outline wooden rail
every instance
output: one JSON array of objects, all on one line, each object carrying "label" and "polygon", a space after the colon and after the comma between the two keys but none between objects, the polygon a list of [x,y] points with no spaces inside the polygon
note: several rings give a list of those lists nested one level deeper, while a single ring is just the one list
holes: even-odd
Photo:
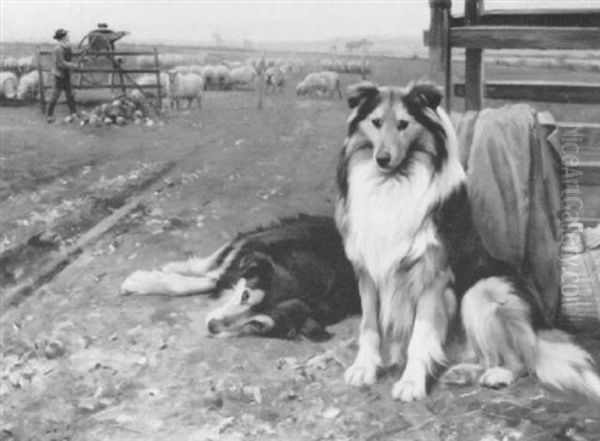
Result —
[{"label": "wooden rail", "polygon": [[554,49],[577,50],[591,50],[600,48],[600,28],[570,27],[503,26],[490,26],[482,25],[450,28],[450,47],[457,47],[487,49]]},{"label": "wooden rail", "polygon": [[[526,101],[533,101],[567,103],[600,104],[600,83],[575,83],[540,81],[490,81],[485,83],[484,90],[484,96],[488,98],[495,99]],[[473,89],[465,87],[466,84],[474,85],[472,78],[470,83],[466,77],[466,83],[458,83],[454,84],[454,95],[467,98],[468,91]],[[466,108],[473,111],[475,98],[471,97],[471,105]]]},{"label": "wooden rail", "polygon": [[[600,27],[600,9],[565,9],[561,10],[555,9],[534,9],[506,10],[487,10],[481,13],[480,17],[479,24],[483,25],[502,26],[541,26],[564,27]],[[466,12],[464,16],[451,17],[451,27],[457,27],[470,25]]]},{"label": "wooden rail", "polygon": [[[135,56],[139,55],[146,56],[153,56],[155,52],[151,51],[97,51],[73,51],[73,56],[80,56],[83,54],[91,56],[107,56],[107,54],[114,56]],[[49,50],[42,50],[38,52],[41,55],[53,55],[54,52]]]}]

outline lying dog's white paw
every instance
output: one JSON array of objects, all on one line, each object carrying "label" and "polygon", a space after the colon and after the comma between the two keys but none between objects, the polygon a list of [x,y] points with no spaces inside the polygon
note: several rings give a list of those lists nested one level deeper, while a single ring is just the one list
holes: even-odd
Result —
[{"label": "lying dog's white paw", "polygon": [[494,367],[489,369],[480,377],[479,382],[480,385],[483,386],[496,389],[505,387],[509,386],[514,383],[517,379],[516,373],[508,369],[501,367]]},{"label": "lying dog's white paw", "polygon": [[349,367],[345,372],[345,383],[354,387],[359,387],[367,385],[372,385],[376,382],[377,374],[377,362],[369,362],[362,360],[356,360],[354,364]]},{"label": "lying dog's white paw", "polygon": [[189,263],[186,261],[174,261],[176,262],[172,262],[168,263],[161,267],[161,272],[174,273],[183,274],[189,271]]},{"label": "lying dog's white paw", "polygon": [[127,277],[126,279],[122,284],[120,290],[121,294],[127,295],[132,294],[144,295],[151,294],[159,294],[165,291],[162,272],[156,271],[136,271]]},{"label": "lying dog's white paw", "polygon": [[423,380],[407,379],[402,378],[393,385],[392,395],[393,399],[408,402],[422,399],[426,397],[426,384],[424,378]]}]

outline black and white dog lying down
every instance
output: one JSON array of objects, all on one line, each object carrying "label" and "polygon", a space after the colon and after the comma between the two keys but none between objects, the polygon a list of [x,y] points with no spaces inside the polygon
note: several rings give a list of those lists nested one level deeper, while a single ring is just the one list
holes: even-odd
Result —
[{"label": "black and white dog lying down", "polygon": [[254,335],[293,338],[301,334],[313,340],[319,340],[329,336],[324,327],[360,311],[360,302],[353,270],[345,255],[341,238],[332,219],[318,216],[301,215],[294,218],[284,219],[271,226],[240,234],[206,258],[194,258],[165,265],[158,271],[136,271],[123,282],[120,290],[125,294],[158,294],[176,296],[204,293],[211,293],[225,301],[222,305],[208,314],[206,323],[209,333],[214,336],[227,337]]}]

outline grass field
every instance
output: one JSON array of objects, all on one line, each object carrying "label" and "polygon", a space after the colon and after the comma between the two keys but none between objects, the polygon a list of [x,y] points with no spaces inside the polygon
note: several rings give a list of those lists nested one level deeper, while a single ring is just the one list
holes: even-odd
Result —
[{"label": "grass field", "polygon": [[[0,217],[3,253],[22,243],[25,260],[3,267],[5,287],[37,271],[26,262],[44,262],[44,253],[54,253],[135,194],[146,194],[145,203],[81,253],[55,277],[21,303],[4,311],[0,320],[2,364],[0,383],[3,439],[36,440],[370,440],[411,440],[550,439],[572,429],[590,441],[600,433],[600,419],[594,405],[545,390],[534,379],[525,379],[503,392],[470,387],[447,391],[434,385],[430,399],[415,404],[392,403],[389,392],[396,374],[387,372],[377,385],[367,390],[351,390],[343,384],[343,372],[356,352],[356,316],[330,328],[335,337],[323,343],[261,339],[218,340],[207,338],[203,318],[216,301],[200,296],[176,299],[121,297],[117,291],[126,274],[138,269],[149,269],[193,253],[205,255],[238,231],[301,212],[331,214],[336,193],[334,181],[335,162],[345,133],[348,110],[344,100],[297,99],[292,92],[300,76],[290,76],[285,93],[267,95],[262,111],[256,111],[257,93],[250,91],[207,92],[202,109],[170,114],[154,126],[95,127],[47,123],[36,106],[0,107]],[[374,58],[372,80],[380,84],[403,84],[423,76],[428,62],[414,59]],[[485,73],[492,79],[546,78],[554,80],[594,80],[594,73],[492,66]],[[598,107],[534,103],[535,108],[551,110],[557,120],[597,122],[600,118]],[[135,185],[153,166],[175,163],[168,175],[159,177],[147,191]],[[357,76],[342,75],[344,87],[359,80]],[[73,231],[59,228],[65,219],[72,221]],[[462,66],[454,65],[455,79],[462,79]],[[43,249],[43,254],[26,254],[30,248]],[[76,217],[81,207],[86,207],[86,218]],[[462,110],[462,101],[455,99],[455,110]],[[236,55],[228,52],[219,56],[235,59]],[[222,406],[214,397],[215,392],[223,398]]]}]

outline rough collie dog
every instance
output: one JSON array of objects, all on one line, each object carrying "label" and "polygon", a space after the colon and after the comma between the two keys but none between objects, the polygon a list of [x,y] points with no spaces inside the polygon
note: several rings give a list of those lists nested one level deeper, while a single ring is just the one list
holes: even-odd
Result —
[{"label": "rough collie dog", "polygon": [[464,171],[459,161],[457,137],[448,116],[440,106],[442,95],[437,87],[428,83],[417,83],[406,88],[380,87],[364,82],[350,89],[349,106],[353,109],[348,121],[348,132],[339,160],[337,175],[339,195],[336,211],[337,226],[343,237],[345,250],[358,278],[362,312],[357,359],[345,372],[345,381],[353,386],[374,384],[383,355],[389,355],[389,363],[404,366],[403,374],[393,387],[392,396],[406,402],[426,396],[426,382],[435,367],[445,363],[445,343],[456,315],[477,363],[454,366],[447,375],[475,375],[480,372],[479,384],[494,388],[509,385],[526,373],[535,374],[542,382],[561,389],[572,389],[600,398],[600,378],[594,373],[592,358],[587,352],[571,343],[566,335],[551,329],[544,320],[539,304],[515,270],[506,263],[493,259],[485,249],[472,221]]},{"label": "rough collie dog", "polygon": [[341,238],[331,218],[302,215],[298,217],[285,219],[276,224],[239,235],[206,258],[192,258],[186,261],[168,263],[159,271],[138,271],[130,275],[122,284],[121,291],[126,294],[159,294],[177,296],[201,293],[212,293],[223,298],[223,304],[209,313],[206,320],[208,331],[212,336],[227,337],[246,335],[258,335],[291,338],[301,334],[315,340],[326,338],[325,326],[336,322],[351,314],[360,313],[360,302],[352,267],[345,256]]}]

